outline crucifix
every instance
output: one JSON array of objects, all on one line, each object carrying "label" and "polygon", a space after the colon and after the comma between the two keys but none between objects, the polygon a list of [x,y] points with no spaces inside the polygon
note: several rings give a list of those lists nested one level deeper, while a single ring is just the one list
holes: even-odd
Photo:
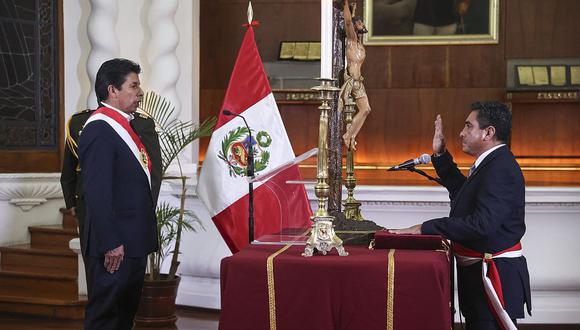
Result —
[{"label": "crucifix", "polygon": [[[317,182],[314,189],[318,202],[318,208],[312,217],[313,223],[303,256],[310,257],[317,251],[325,254],[335,248],[340,256],[347,256],[342,239],[336,235],[341,231],[350,240],[367,240],[379,227],[374,222],[365,220],[360,213],[360,203],[353,198],[353,191],[355,186],[353,152],[356,145],[355,138],[370,110],[367,96],[362,83],[361,67],[365,57],[365,52],[361,35],[367,31],[361,20],[352,18],[355,6],[349,7],[349,1],[321,0],[321,70],[320,85],[312,88],[320,93],[321,104],[318,108],[320,112],[317,169]],[[342,181],[342,150],[343,140],[347,150],[347,171],[346,186],[348,190],[348,197],[345,203],[345,211],[341,213]],[[354,104],[359,109],[358,113],[352,118]],[[344,117],[349,125],[343,130]],[[345,54],[349,68],[345,70]],[[337,88],[335,84],[337,80],[342,88]]]},{"label": "crucifix", "polygon": [[[342,78],[345,66],[344,55],[345,46],[344,43],[344,20],[341,6],[339,1],[327,0],[321,0],[321,78],[337,79],[339,87],[343,83]],[[339,94],[334,92],[333,99],[329,102],[332,109],[330,112],[328,126],[328,178],[329,190],[328,213],[333,214],[341,213],[342,171],[342,140],[344,121],[342,116],[338,110]]]}]

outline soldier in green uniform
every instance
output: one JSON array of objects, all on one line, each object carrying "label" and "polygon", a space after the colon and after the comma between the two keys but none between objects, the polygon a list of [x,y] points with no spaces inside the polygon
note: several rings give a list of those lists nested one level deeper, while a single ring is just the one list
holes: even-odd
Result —
[{"label": "soldier in green uniform", "polygon": [[[79,237],[81,241],[81,247],[86,245],[82,244],[85,241],[84,232],[85,203],[83,198],[81,169],[79,165],[77,150],[78,142],[83,126],[94,110],[87,109],[78,112],[73,115],[68,122],[66,128],[66,143],[60,181],[65,201],[66,207],[77,220],[79,227]],[[158,136],[155,130],[155,124],[152,118],[140,112],[134,112],[134,118],[130,123],[134,130],[139,136],[149,155],[152,162],[151,183],[151,192],[153,200],[153,204],[156,205],[159,194],[161,183],[161,154]],[[82,250],[83,260],[86,252]],[[91,277],[87,276],[87,280]],[[88,288],[92,287],[88,284]]]}]

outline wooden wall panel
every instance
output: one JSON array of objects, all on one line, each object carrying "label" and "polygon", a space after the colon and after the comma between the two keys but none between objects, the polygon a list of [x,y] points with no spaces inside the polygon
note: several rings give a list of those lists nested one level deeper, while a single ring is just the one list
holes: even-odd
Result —
[{"label": "wooden wall panel", "polygon": [[362,70],[365,77],[365,85],[369,88],[443,88],[447,87],[456,88],[482,88],[505,87],[506,76],[505,65],[496,65],[504,62],[504,48],[498,45],[470,45],[468,46],[437,46],[389,47],[371,46],[367,47],[367,58]]},{"label": "wooden wall panel", "polygon": [[[580,26],[576,17],[580,11],[580,0],[505,0],[500,2],[500,17],[499,44],[491,45],[385,46],[366,46],[367,56],[363,71],[372,111],[359,136],[358,150],[355,160],[358,165],[375,165],[383,168],[423,153],[430,153],[434,119],[438,112],[443,116],[448,146],[461,166],[468,168],[474,159],[462,153],[459,135],[472,102],[480,100],[506,100],[506,67],[508,59],[525,58],[580,57]],[[544,158],[523,158],[518,160],[526,166],[547,165],[580,165],[580,158],[556,158],[563,155],[579,155],[580,133],[577,124],[580,120],[580,103],[570,103],[563,106],[551,104],[514,104],[512,148],[516,155],[547,156]],[[240,26],[245,20],[247,1],[237,0],[202,0],[201,39],[201,119],[217,114],[244,31]],[[319,25],[320,2],[316,0],[254,0],[254,17],[263,23],[256,30],[256,39],[264,61],[276,60],[280,40],[319,40]],[[295,152],[299,154],[316,145],[318,136],[317,128],[319,112],[314,105],[279,105],[280,111]],[[528,184],[579,185],[578,171],[540,171],[531,169],[524,171]],[[393,174],[378,170],[360,170],[358,175],[361,183],[392,184],[429,184],[411,174]],[[207,140],[203,140],[200,150],[202,160],[206,149]],[[304,168],[306,178],[314,169]]]},{"label": "wooden wall panel", "polygon": [[[426,47],[416,46],[414,47],[391,47],[390,54],[392,78],[388,87],[397,88],[407,88],[446,87],[448,81],[447,66],[447,55],[446,48],[438,46],[432,47]],[[375,63],[381,59],[373,55],[378,47],[373,47],[369,46],[367,48],[367,60],[363,67],[364,73],[374,72]],[[381,76],[372,75],[364,82],[371,88],[375,87],[376,81],[380,87]]]},{"label": "wooden wall panel", "polygon": [[310,105],[306,106],[296,105],[280,105],[279,109],[291,143],[295,154],[298,155],[318,146],[318,135],[320,111],[317,105]]},{"label": "wooden wall panel", "polygon": [[469,158],[461,152],[461,147],[459,141],[459,133],[463,127],[464,121],[470,111],[470,105],[474,100],[483,99],[500,99],[503,94],[503,89],[461,89],[442,88],[438,89],[376,89],[368,90],[372,111],[359,137],[359,145],[355,160],[361,164],[393,164],[424,153],[432,153],[433,124],[437,114],[441,114],[443,119],[446,137],[449,149],[460,162],[469,163]]},{"label": "wooden wall panel", "polygon": [[[222,0],[223,1],[205,0],[200,3],[201,17],[201,38],[200,42],[201,60],[201,88],[226,88],[233,65],[245,31],[241,24],[247,23],[247,12],[248,1]],[[320,1],[316,0],[290,1],[291,0],[279,1],[254,0],[252,3],[254,11],[254,19],[260,21],[261,25],[255,29],[255,38],[263,61],[275,61],[278,56],[279,45],[282,40],[320,41]]]},{"label": "wooden wall panel", "polygon": [[0,173],[27,173],[38,172],[42,173],[49,172],[60,172],[62,167],[62,162],[60,153],[60,149],[55,151],[4,151],[0,152]]},{"label": "wooden wall panel", "polygon": [[[206,89],[202,88],[200,92],[200,120],[202,121],[207,119],[213,116],[217,117],[222,104],[225,93],[225,89]],[[210,137],[200,138],[200,161],[203,161],[209,143]]]},{"label": "wooden wall panel", "polygon": [[506,82],[506,65],[504,65],[504,47],[500,45],[470,45],[468,46],[448,46],[449,50],[449,83],[448,87],[461,89],[462,88],[505,88]]},{"label": "wooden wall panel", "polygon": [[506,2],[506,54],[508,58],[538,58],[561,57],[580,57],[580,26],[579,22],[580,6],[580,1],[574,0],[510,0],[501,2]]},{"label": "wooden wall panel", "polygon": [[573,158],[574,157],[580,158],[580,107],[578,103],[549,104],[533,103],[523,105],[521,104],[514,104],[513,109],[513,115],[512,150],[516,156],[529,156],[536,157],[550,155],[556,155]]}]

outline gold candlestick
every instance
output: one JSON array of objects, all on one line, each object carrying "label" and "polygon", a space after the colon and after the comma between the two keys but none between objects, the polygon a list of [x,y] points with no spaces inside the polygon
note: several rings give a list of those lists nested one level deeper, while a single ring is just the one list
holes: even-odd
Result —
[{"label": "gold candlestick", "polygon": [[319,107],[320,113],[317,167],[317,183],[315,186],[315,194],[318,200],[318,209],[312,217],[313,224],[310,236],[306,243],[305,249],[302,255],[306,257],[312,256],[315,248],[323,254],[327,254],[333,247],[336,248],[340,256],[347,256],[348,254],[344,249],[342,240],[335,233],[333,223],[334,217],[329,215],[327,209],[328,201],[330,190],[327,182],[328,176],[328,140],[327,136],[328,132],[328,113],[331,108],[328,103],[340,89],[334,86],[333,87],[334,79],[318,78],[322,85],[313,87],[312,89],[320,92],[321,105]]},{"label": "gold candlestick", "polygon": [[[354,175],[354,150],[348,147],[347,154],[345,187],[347,188],[347,199],[343,202],[344,208],[344,214],[347,220],[361,221],[365,220],[361,213],[360,209],[361,203],[354,198],[354,190],[356,186],[356,179]],[[348,130],[352,124],[353,116],[355,112],[354,108],[356,104],[350,95],[349,95],[346,100],[343,112],[345,116],[346,129]]]}]

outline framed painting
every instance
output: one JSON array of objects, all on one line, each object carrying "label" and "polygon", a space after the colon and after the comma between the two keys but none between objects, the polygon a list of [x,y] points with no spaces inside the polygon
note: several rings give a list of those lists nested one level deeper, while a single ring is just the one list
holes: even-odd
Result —
[{"label": "framed painting", "polygon": [[453,44],[491,44],[498,43],[499,0],[364,0],[364,20],[369,31],[365,36],[365,44],[372,45],[425,45],[434,44],[438,45]]}]

